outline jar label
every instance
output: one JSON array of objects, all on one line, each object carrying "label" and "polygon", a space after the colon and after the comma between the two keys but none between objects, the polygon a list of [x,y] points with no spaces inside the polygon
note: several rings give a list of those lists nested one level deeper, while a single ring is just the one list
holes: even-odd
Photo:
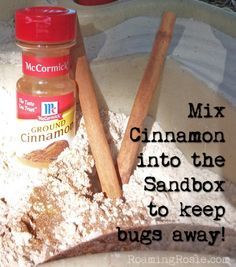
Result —
[{"label": "jar label", "polygon": [[75,98],[73,92],[64,95],[56,96],[44,97],[26,94],[21,92],[17,92],[17,127],[18,131],[17,136],[19,146],[17,148],[17,156],[28,163],[39,166],[46,166],[53,160],[67,147],[74,136],[75,131],[74,118],[75,111],[74,108]]},{"label": "jar label", "polygon": [[41,57],[24,54],[22,56],[22,70],[24,74],[32,76],[48,78],[53,77],[59,76],[63,75],[68,74],[70,66],[69,65],[69,55],[62,56],[58,57]]}]

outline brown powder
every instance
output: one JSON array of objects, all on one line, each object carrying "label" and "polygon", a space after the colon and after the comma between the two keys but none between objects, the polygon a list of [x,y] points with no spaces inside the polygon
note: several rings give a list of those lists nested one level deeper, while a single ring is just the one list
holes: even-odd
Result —
[{"label": "brown powder", "polygon": [[29,164],[29,166],[43,167],[47,167],[52,161],[56,159],[61,152],[66,148],[69,147],[69,144],[67,140],[60,140],[52,143],[43,149],[36,150],[32,151],[24,156],[22,160],[24,162]]},{"label": "brown powder", "polygon": [[47,240],[53,245],[56,241],[53,234],[54,228],[56,228],[58,224],[63,221],[63,217],[62,217],[60,208],[57,206],[56,201],[57,201],[53,196],[47,189],[46,186],[41,187],[35,187],[28,202],[32,205],[30,210],[28,213],[30,220],[34,226],[35,238],[43,240]]}]

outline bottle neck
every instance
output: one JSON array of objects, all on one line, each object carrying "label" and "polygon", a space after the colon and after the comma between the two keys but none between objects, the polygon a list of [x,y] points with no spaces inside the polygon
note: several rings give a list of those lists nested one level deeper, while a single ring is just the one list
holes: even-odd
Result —
[{"label": "bottle neck", "polygon": [[68,76],[70,68],[70,45],[45,45],[41,46],[33,45],[28,45],[28,44],[24,46],[20,44],[22,51],[22,70],[24,75],[39,78],[45,79],[58,78],[62,76]]}]

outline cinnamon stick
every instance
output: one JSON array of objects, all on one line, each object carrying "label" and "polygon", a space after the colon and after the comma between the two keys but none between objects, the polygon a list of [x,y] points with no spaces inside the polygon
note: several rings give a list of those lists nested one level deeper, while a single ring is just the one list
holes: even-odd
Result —
[{"label": "cinnamon stick", "polygon": [[79,90],[78,94],[81,108],[84,118],[90,146],[94,158],[97,171],[100,182],[102,189],[102,191],[106,193],[107,197],[113,198],[117,198],[121,197],[122,193],[121,188],[116,171],[111,154],[110,148],[106,138],[105,132],[101,120],[93,82],[92,74],[90,68],[86,54],[84,46],[83,39],[80,28],[78,22],[78,38],[80,43],[78,49],[78,57],[76,67],[76,75],[75,75]]},{"label": "cinnamon stick", "polygon": [[128,183],[131,175],[133,171],[135,162],[136,162],[139,148],[140,142],[133,142],[130,138],[130,131],[132,127],[136,127],[142,129],[143,124],[144,120],[147,115],[151,101],[153,97],[155,90],[159,84],[165,60],[168,49],[172,36],[176,17],[174,13],[170,12],[165,12],[163,15],[160,27],[158,32],[157,32],[152,50],[142,79],[133,105],[128,123],[117,159],[117,165],[121,179],[123,184]]}]

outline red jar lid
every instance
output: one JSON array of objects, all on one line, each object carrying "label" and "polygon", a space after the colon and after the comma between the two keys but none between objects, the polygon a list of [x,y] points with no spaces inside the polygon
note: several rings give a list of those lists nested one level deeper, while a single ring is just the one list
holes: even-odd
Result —
[{"label": "red jar lid", "polygon": [[31,7],[17,10],[15,16],[15,25],[16,39],[25,42],[58,43],[69,42],[74,40],[76,36],[76,11],[71,9],[67,9],[62,7],[40,6],[41,7]]}]

